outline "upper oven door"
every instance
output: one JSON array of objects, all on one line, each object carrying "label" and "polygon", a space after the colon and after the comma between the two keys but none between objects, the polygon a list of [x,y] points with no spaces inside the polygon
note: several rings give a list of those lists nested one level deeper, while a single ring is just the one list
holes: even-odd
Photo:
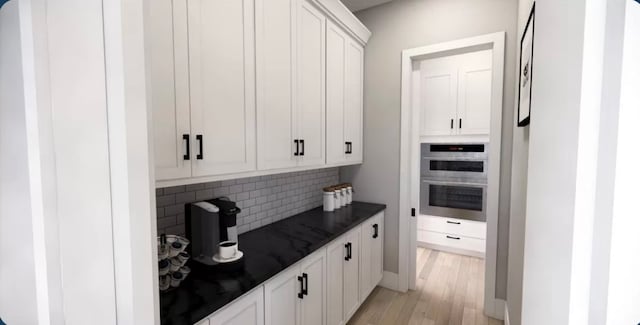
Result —
[{"label": "upper oven door", "polygon": [[461,182],[469,182],[474,181],[482,183],[486,183],[488,168],[487,160],[470,158],[460,158],[454,159],[427,157],[422,157],[421,164],[421,177],[433,179],[445,180]]},{"label": "upper oven door", "polygon": [[485,184],[467,183],[443,182],[426,179],[421,179],[420,207],[420,213],[426,215],[457,218],[478,221],[486,221],[487,187]]}]

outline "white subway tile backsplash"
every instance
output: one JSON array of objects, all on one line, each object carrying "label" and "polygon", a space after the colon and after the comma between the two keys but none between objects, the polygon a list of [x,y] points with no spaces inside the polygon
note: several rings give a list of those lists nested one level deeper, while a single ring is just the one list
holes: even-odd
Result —
[{"label": "white subway tile backsplash", "polygon": [[157,217],[158,234],[185,234],[185,220],[184,210],[187,203],[224,196],[236,202],[242,210],[237,219],[238,233],[243,233],[286,218],[322,205],[322,188],[339,182],[339,168],[331,168],[298,172],[245,178],[156,189]]}]

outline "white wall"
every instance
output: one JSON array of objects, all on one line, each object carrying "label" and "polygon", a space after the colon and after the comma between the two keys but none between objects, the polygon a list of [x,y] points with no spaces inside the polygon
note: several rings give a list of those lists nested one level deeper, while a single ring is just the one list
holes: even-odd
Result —
[{"label": "white wall", "polygon": [[38,319],[34,247],[31,214],[30,178],[28,167],[27,144],[27,136],[22,68],[19,8],[18,1],[11,1],[0,10],[0,215],[0,318],[10,324],[38,324]]},{"label": "white wall", "polygon": [[399,193],[400,126],[400,78],[401,50],[506,30],[507,37],[506,44],[503,114],[501,189],[499,220],[497,283],[497,297],[506,298],[510,171],[514,89],[516,29],[516,1],[508,0],[397,0],[386,4],[358,12],[356,16],[371,30],[372,36],[365,49],[364,154],[364,165],[341,169],[341,179],[352,181],[356,189],[356,200],[387,203],[385,223],[385,256],[384,267],[386,271],[398,273],[398,215]]}]

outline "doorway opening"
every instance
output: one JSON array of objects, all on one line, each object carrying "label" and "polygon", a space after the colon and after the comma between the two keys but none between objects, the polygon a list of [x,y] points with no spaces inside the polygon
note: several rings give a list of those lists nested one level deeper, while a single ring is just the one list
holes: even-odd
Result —
[{"label": "doorway opening", "polygon": [[[399,290],[415,289],[418,276],[418,239],[428,248],[484,258],[484,314],[503,320],[504,301],[495,297],[497,246],[497,234],[500,168],[505,32],[491,34],[405,50],[402,55],[401,108],[401,139],[399,259]],[[422,113],[426,104],[429,108],[429,114]]]}]

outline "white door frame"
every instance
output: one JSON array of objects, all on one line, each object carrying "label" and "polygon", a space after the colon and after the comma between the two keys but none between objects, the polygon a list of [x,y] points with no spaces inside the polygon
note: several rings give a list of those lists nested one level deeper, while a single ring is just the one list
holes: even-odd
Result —
[{"label": "white door frame", "polygon": [[421,60],[445,52],[463,52],[466,48],[468,52],[481,49],[492,49],[493,75],[492,79],[497,87],[492,87],[491,126],[489,153],[488,187],[486,252],[485,273],[485,291],[484,308],[487,315],[502,320],[504,311],[504,301],[495,298],[497,247],[498,200],[499,194],[501,137],[503,93],[504,56],[505,31],[405,50],[402,51],[401,108],[401,142],[399,216],[399,276],[398,290],[403,291],[415,288],[416,276],[417,218],[411,218],[411,208],[419,209],[419,155],[420,151],[419,128],[419,111],[413,108],[412,97],[413,62]]}]

